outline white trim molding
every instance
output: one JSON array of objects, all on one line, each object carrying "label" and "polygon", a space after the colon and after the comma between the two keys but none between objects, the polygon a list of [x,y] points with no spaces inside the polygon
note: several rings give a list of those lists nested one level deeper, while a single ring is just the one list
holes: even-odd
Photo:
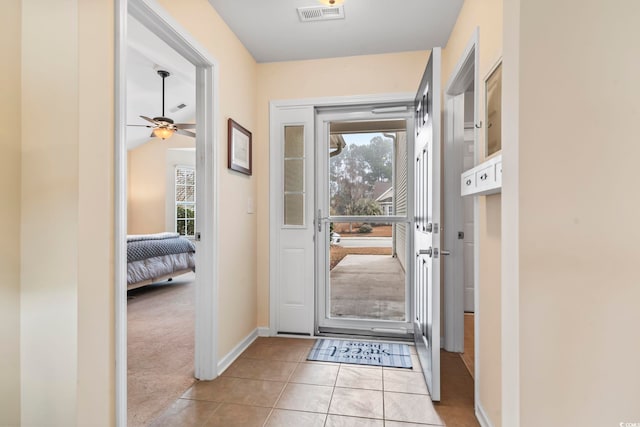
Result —
[{"label": "white trim molding", "polygon": [[[445,153],[444,164],[447,165],[446,154],[453,154],[447,148],[453,145],[453,121],[452,100],[457,96],[463,94],[470,83],[474,82],[474,121],[479,119],[479,28],[476,28],[450,77],[444,92],[444,106],[446,110],[444,116],[444,145]],[[445,325],[444,332],[444,346],[447,351],[462,352],[464,347],[464,289],[461,281],[454,286],[450,286],[457,266],[446,265],[445,269],[444,308]],[[478,225],[479,215],[477,205],[474,201],[474,287],[475,291],[474,302],[478,301],[478,292],[479,270],[476,265],[479,253]],[[454,176],[449,172],[449,168],[445,166],[445,197],[460,197],[460,186],[451,185],[452,180],[457,182],[458,176]],[[478,129],[474,127],[474,163],[478,164],[479,138]],[[450,231],[454,220],[453,213],[445,211],[445,218],[442,224],[447,224]],[[448,261],[461,260],[455,253]],[[474,309],[476,316],[480,314],[476,303]],[[451,211],[460,210],[459,206]],[[451,204],[445,201],[447,207]]]},{"label": "white trim molding", "polygon": [[114,300],[115,310],[115,424],[119,427],[125,427],[127,423],[127,296],[126,288],[127,284],[127,250],[126,245],[127,223],[127,159],[126,122],[126,76],[127,36],[127,0],[115,0],[115,98],[114,107],[115,111],[114,178],[114,278],[116,286]]},{"label": "white trim molding", "polygon": [[270,327],[258,327],[257,329],[259,338],[260,337],[270,337],[271,335],[271,331]]},{"label": "white trim molding", "polygon": [[217,367],[218,375],[224,372],[260,335],[260,328],[256,328],[241,341],[228,353],[219,360]]},{"label": "white trim molding", "polygon": [[476,405],[476,409],[475,414],[477,419],[479,423],[482,427],[493,427],[493,425],[483,408],[479,401]]}]

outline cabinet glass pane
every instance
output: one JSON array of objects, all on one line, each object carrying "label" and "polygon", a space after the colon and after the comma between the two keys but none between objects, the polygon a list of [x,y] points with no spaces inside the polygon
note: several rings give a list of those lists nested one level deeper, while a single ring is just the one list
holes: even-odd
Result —
[{"label": "cabinet glass pane", "polygon": [[303,192],[304,174],[304,159],[287,159],[284,166],[285,180],[285,184],[284,188],[285,192]]},{"label": "cabinet glass pane", "polygon": [[284,225],[304,225],[304,194],[285,194],[284,199]]},{"label": "cabinet glass pane", "polygon": [[285,147],[284,154],[285,158],[299,158],[304,157],[304,126],[285,126]]}]

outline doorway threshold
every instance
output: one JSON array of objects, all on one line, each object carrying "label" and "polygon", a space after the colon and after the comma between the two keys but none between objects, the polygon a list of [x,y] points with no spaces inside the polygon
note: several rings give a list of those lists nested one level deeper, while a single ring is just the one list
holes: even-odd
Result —
[{"label": "doorway threshold", "polygon": [[350,339],[365,339],[379,341],[387,341],[414,342],[414,336],[412,332],[396,332],[388,330],[354,329],[335,328],[327,327],[322,327],[317,330],[316,336],[321,337],[326,337]]}]

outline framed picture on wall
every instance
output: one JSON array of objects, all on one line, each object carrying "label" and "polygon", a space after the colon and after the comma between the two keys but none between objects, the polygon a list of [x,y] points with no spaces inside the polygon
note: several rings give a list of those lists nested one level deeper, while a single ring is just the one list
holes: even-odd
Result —
[{"label": "framed picture on wall", "polygon": [[243,173],[248,175],[252,175],[252,133],[229,117],[228,122],[228,168],[235,171]]},{"label": "framed picture on wall", "polygon": [[502,61],[500,60],[492,69],[485,81],[486,94],[486,155],[489,156],[500,151],[502,147],[501,138],[501,122],[502,108],[501,104],[502,98]]}]

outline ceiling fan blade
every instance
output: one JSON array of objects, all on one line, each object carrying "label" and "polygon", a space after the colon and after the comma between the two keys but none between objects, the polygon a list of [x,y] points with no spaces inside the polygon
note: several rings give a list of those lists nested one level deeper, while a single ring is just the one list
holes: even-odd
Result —
[{"label": "ceiling fan blade", "polygon": [[154,120],[148,117],[144,116],[141,115],[140,117],[156,125],[157,125],[157,122]]},{"label": "ceiling fan blade", "polygon": [[178,123],[173,125],[179,129],[194,129],[196,128],[196,124],[194,123]]},{"label": "ceiling fan blade", "polygon": [[137,127],[141,127],[152,128],[152,126],[146,125],[129,124],[126,126]]},{"label": "ceiling fan blade", "polygon": [[196,136],[197,135],[193,132],[186,130],[182,129],[178,129],[177,128],[176,133],[183,135],[188,136],[195,138]]}]

